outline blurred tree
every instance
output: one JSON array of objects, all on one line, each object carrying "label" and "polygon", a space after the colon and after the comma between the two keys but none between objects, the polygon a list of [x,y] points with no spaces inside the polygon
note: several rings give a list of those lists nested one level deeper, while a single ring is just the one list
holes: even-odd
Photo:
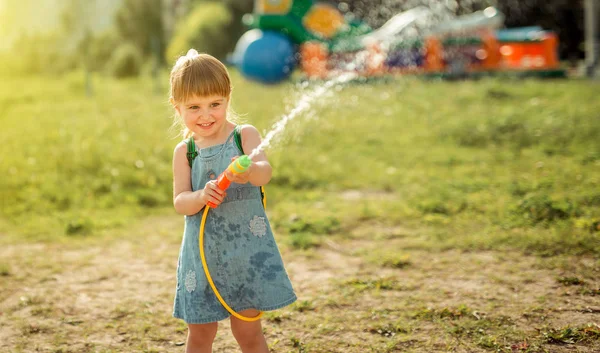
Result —
[{"label": "blurred tree", "polygon": [[230,36],[229,43],[229,50],[233,51],[234,47],[241,35],[249,29],[242,23],[242,18],[245,14],[253,12],[254,6],[254,0],[224,0],[224,4],[228,7],[231,13],[233,19],[227,29]]},{"label": "blurred tree", "polygon": [[161,0],[123,0],[123,4],[116,14],[115,21],[117,32],[123,40],[132,44],[147,58],[155,54],[152,46],[158,46],[159,60],[164,63],[164,54],[167,39],[164,32],[161,10],[162,6]]},{"label": "blurred tree", "polygon": [[34,0],[23,0],[21,1],[6,1],[2,3],[0,14],[0,34],[4,42],[0,49],[7,50],[3,64],[7,73],[22,74],[59,73],[75,68],[77,62],[71,55],[67,55],[68,48],[73,48],[70,41],[65,39],[65,31],[61,21],[62,3],[53,0],[47,1],[41,4]]},{"label": "blurred tree", "polygon": [[36,33],[30,34],[21,33],[15,40],[10,54],[2,64],[4,68],[3,72],[10,74],[31,74],[33,75],[42,73],[55,74],[61,73],[72,69],[76,67],[77,63],[73,56],[66,55],[62,49],[63,42],[62,37],[53,32],[45,34]]},{"label": "blurred tree", "polygon": [[138,47],[130,43],[125,43],[117,48],[111,57],[107,65],[107,70],[110,75],[116,78],[125,78],[139,76],[143,62],[143,57]]},{"label": "blurred tree", "polygon": [[162,0],[162,20],[164,29],[165,41],[168,43],[173,36],[175,24],[183,17],[187,11],[188,3],[189,0]]},{"label": "blurred tree", "polygon": [[121,38],[113,27],[103,32],[96,34],[90,39],[89,46],[89,58],[88,65],[91,71],[101,71],[105,69],[112,56],[115,51],[123,42],[122,38]]},{"label": "blurred tree", "polygon": [[216,2],[224,4],[226,7],[232,11],[237,11],[241,12],[246,13],[252,12],[254,5],[255,0],[178,0],[181,1],[188,1],[191,8],[192,8],[203,3],[212,2]]},{"label": "blurred tree", "polygon": [[239,12],[243,14],[252,12],[254,7],[254,0],[224,0],[225,5],[229,8],[234,12]]},{"label": "blurred tree", "polygon": [[226,55],[233,51],[238,39],[247,29],[241,21],[242,15],[253,12],[254,0],[178,0],[184,6],[188,8],[187,15],[183,17],[177,25],[167,51],[167,60],[173,60],[179,55],[184,54],[190,47],[209,53],[224,60]]},{"label": "blurred tree", "polygon": [[54,29],[59,23],[59,13],[61,6],[60,0],[46,0],[42,3],[38,0],[21,0],[17,1],[11,0],[0,0],[0,50],[9,49],[13,42],[16,38],[25,34],[30,35],[36,34],[36,32],[48,32],[49,29]]},{"label": "blurred tree", "polygon": [[221,59],[225,58],[226,54],[230,51],[232,47],[231,43],[234,39],[232,34],[226,30],[231,26],[233,19],[231,12],[227,6],[220,2],[207,1],[198,3],[184,20],[179,24],[167,50],[167,58],[170,62],[174,62],[178,56],[183,55],[191,48],[195,48],[200,52],[205,52]]}]

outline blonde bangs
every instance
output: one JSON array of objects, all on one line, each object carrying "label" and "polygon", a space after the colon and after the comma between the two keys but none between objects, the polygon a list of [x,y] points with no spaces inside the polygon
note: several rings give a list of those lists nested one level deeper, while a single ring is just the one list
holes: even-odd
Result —
[{"label": "blonde bangs", "polygon": [[229,98],[232,89],[229,75],[225,66],[212,56],[205,54],[200,54],[177,63],[173,69],[171,76],[171,97],[176,103],[184,102],[195,96],[206,96],[217,95]]}]

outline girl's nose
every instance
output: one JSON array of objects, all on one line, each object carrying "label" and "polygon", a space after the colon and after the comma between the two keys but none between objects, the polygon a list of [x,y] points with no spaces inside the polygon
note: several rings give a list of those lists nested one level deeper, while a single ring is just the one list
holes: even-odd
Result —
[{"label": "girl's nose", "polygon": [[198,113],[198,117],[200,117],[200,118],[209,116],[209,110],[207,109],[199,109]]}]

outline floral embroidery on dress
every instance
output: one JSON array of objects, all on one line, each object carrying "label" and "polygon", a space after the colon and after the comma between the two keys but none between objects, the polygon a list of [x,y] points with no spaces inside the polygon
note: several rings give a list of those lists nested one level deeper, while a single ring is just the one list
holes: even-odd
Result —
[{"label": "floral embroidery on dress", "polygon": [[253,216],[255,217],[250,221],[250,225],[249,227],[251,232],[256,236],[260,238],[266,234],[267,227],[265,221],[264,217]]},{"label": "floral embroidery on dress", "polygon": [[213,169],[209,170],[206,174],[207,179],[212,180],[216,179],[216,174]]},{"label": "floral embroidery on dress", "polygon": [[196,281],[196,276],[195,271],[189,269],[185,277],[185,286],[186,290],[190,293],[195,290],[197,282]]}]

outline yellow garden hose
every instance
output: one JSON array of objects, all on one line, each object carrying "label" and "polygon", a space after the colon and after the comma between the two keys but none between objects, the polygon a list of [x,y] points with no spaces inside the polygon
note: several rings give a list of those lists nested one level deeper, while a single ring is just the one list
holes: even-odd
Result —
[{"label": "yellow garden hose", "polygon": [[[201,259],[204,271],[208,281],[216,296],[219,301],[228,312],[235,317],[239,319],[244,321],[251,322],[259,320],[263,315],[262,310],[256,317],[246,317],[241,315],[233,310],[224,300],[217,289],[209,272],[204,250],[204,231],[206,219],[210,208],[207,204],[205,207],[201,222],[199,234],[199,246]],[[263,199],[263,205],[266,203]]]}]

